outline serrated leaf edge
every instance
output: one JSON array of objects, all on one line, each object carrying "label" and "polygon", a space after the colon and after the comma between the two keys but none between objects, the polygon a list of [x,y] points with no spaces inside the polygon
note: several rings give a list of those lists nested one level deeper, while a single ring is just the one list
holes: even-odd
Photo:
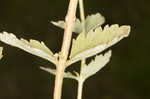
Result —
[{"label": "serrated leaf edge", "polygon": [[[29,53],[43,58],[55,64],[56,64],[57,61],[53,55],[53,54],[50,49],[49,50],[43,42],[39,43],[41,42],[37,41],[32,39],[28,42],[27,40],[21,38],[20,41],[14,34],[10,33],[5,32],[1,33],[0,34],[0,41],[1,41],[12,46],[19,48]],[[36,48],[33,44],[32,46],[32,42],[38,42],[36,43],[40,44],[41,49],[40,49]],[[45,49],[45,51],[43,50],[42,49]]]},{"label": "serrated leaf edge", "polygon": [[[73,56],[72,54],[72,50],[71,49],[70,60],[68,61],[68,65],[72,65],[71,64],[76,62],[82,59],[83,57],[86,58],[90,57],[99,53],[103,51],[111,46],[115,44],[125,37],[127,37],[129,34],[130,30],[130,26],[120,26],[120,28],[123,27],[128,27],[127,30],[128,28],[128,32],[125,34],[119,37],[114,38],[114,39],[106,44],[102,44],[95,46],[97,47],[90,48],[84,51]],[[106,25],[104,29],[110,26]],[[74,39],[73,42],[75,41]],[[112,24],[111,26],[113,26]],[[78,40],[78,37],[77,38]]]}]

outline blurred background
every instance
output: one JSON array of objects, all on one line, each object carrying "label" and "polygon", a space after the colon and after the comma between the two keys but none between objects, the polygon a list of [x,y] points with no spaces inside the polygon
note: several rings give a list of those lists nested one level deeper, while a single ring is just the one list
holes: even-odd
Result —
[{"label": "blurred background", "polygon": [[[150,18],[150,0],[84,0],[85,4],[85,11],[86,15],[90,14],[94,14],[98,12],[105,16],[106,20],[105,24],[114,24],[116,23],[121,25],[126,24],[131,25],[132,29],[129,37],[124,39],[120,42],[109,49],[112,49],[113,54],[110,62],[102,70],[92,77],[85,82],[83,94],[83,99],[148,99],[150,96],[150,30],[149,26]],[[44,41],[45,43],[54,53],[60,51],[63,34],[63,30],[54,26],[49,22],[52,21],[63,20],[66,14],[68,6],[69,0],[0,0],[0,32],[5,31],[13,33],[18,37],[21,37],[27,39],[35,39],[40,41]],[[4,56],[0,63],[0,99],[53,99],[54,80],[54,76],[46,72],[39,69],[39,66],[45,66],[54,68],[55,66],[47,61],[40,58],[32,55],[21,50],[7,45],[1,42],[0,45],[4,47]],[[76,99],[77,89],[77,82],[73,80],[68,79],[64,79],[62,99]],[[71,70],[74,68],[79,68],[79,63],[73,66],[69,69]],[[77,16],[79,16],[79,12],[77,12]]]}]

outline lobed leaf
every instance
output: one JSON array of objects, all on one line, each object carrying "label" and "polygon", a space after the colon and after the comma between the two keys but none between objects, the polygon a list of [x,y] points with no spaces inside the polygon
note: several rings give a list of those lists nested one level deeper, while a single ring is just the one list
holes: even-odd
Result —
[{"label": "lobed leaf", "polygon": [[3,56],[2,54],[3,48],[4,47],[0,47],[0,60]]},{"label": "lobed leaf", "polygon": [[34,40],[31,39],[29,42],[26,40],[21,38],[20,41],[14,34],[10,33],[5,32],[1,33],[0,34],[0,41],[1,41],[12,46],[19,48],[27,52],[40,57],[50,61],[55,64],[56,63],[56,59],[51,51],[44,43],[45,42],[41,42]]},{"label": "lobed leaf", "polygon": [[[86,32],[88,32],[93,29],[94,29],[98,26],[102,25],[105,21],[104,17],[99,13],[95,14],[93,14],[86,17],[85,22],[85,28]],[[76,19],[76,20],[73,27],[73,32],[77,33],[81,33],[83,31],[82,24],[79,19]],[[65,23],[64,21],[60,21],[56,22],[52,21],[51,23],[56,26],[61,28],[64,29],[66,24]]]},{"label": "lobed leaf", "polygon": [[109,62],[111,55],[111,51],[109,51],[103,55],[101,54],[102,55],[97,55],[94,60],[92,60],[87,66],[85,63],[85,65],[80,68],[82,68],[81,71],[80,76],[82,77],[83,81],[90,77],[91,76],[95,74],[100,70]]},{"label": "lobed leaf", "polygon": [[70,63],[75,62],[81,60],[83,58],[87,58],[97,54],[101,52],[107,48],[115,44],[125,37],[127,37],[129,34],[130,30],[130,26],[125,26],[127,25],[121,26],[119,27],[116,23],[115,25],[111,25],[110,27],[107,25],[105,26],[103,30],[102,29],[101,27],[96,28],[95,30],[91,30],[85,37],[84,33],[79,34],[79,36],[75,39],[77,40],[73,39],[73,42],[70,56],[71,62],[67,64],[72,64]]}]

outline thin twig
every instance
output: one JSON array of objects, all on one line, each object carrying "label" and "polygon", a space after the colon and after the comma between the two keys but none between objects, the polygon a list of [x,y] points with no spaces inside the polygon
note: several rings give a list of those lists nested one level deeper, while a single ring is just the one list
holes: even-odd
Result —
[{"label": "thin twig", "polygon": [[70,48],[71,39],[72,35],[72,30],[73,26],[76,16],[76,11],[78,0],[70,0],[69,6],[65,21],[66,21],[66,24],[64,34],[63,42],[61,50],[61,54],[58,65],[57,64],[57,69],[55,81],[54,97],[54,99],[61,99],[61,93],[62,89],[63,77],[64,72],[67,58],[68,57],[68,53]]}]

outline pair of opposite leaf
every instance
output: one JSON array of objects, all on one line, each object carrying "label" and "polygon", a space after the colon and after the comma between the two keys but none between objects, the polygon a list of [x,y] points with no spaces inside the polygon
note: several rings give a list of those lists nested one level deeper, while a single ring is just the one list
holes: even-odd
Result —
[{"label": "pair of opposite leaf", "polygon": [[[109,26],[107,25],[102,29],[101,25],[104,23],[104,17],[99,14],[95,14],[95,15],[88,16],[85,21],[85,26],[87,34],[85,37],[85,35],[82,31],[82,23],[77,19],[74,24],[73,32],[75,32],[79,34],[77,38],[73,40],[71,51],[71,53],[67,62],[67,66],[68,66],[78,61],[84,59],[82,58],[87,58],[95,55],[101,52],[107,48],[113,45],[118,42],[125,37],[127,37],[130,31],[130,26],[125,26],[127,25],[121,26],[119,27],[117,24]],[[11,33],[3,32],[4,33],[0,33],[0,40],[3,42],[12,46],[14,46],[26,51],[32,54],[43,58],[55,64],[56,65],[58,61],[58,57],[60,57],[60,55],[56,53],[57,54],[53,54],[51,50],[42,42],[36,41],[37,40],[32,40],[28,41],[23,39],[18,39],[15,35]],[[93,61],[87,65],[85,64],[80,68],[82,68],[79,76],[79,74],[75,72],[76,75],[73,75],[73,74],[69,72],[65,72],[64,75],[64,77],[78,80],[80,75],[81,76],[82,76],[84,80],[91,76],[101,69],[107,62],[108,64],[111,54],[111,50],[104,55],[97,55]],[[65,26],[65,22],[63,21],[60,21],[56,22],[51,22],[55,25],[59,27],[64,28]],[[55,74],[56,70],[55,70],[48,68],[41,67],[41,69],[48,71],[50,73]]]}]

